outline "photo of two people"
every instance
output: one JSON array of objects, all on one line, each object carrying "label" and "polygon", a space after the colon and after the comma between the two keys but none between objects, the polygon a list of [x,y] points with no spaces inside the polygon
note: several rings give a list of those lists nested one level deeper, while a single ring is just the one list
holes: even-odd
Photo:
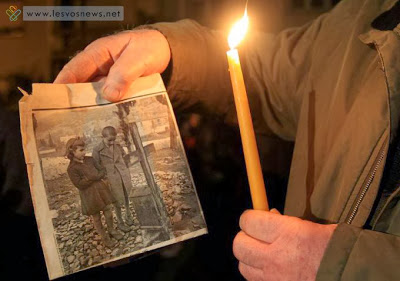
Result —
[{"label": "photo of two people", "polygon": [[[91,216],[94,227],[101,238],[104,246],[111,248],[115,246],[116,242],[111,240],[110,236],[120,241],[123,237],[113,226],[113,209],[117,218],[118,230],[126,233],[130,231],[129,226],[134,224],[132,215],[129,205],[129,193],[132,188],[130,174],[124,158],[125,152],[119,144],[115,144],[117,133],[116,128],[109,126],[102,130],[103,141],[95,147],[94,152],[91,157],[86,156],[85,143],[80,137],[69,139],[66,146],[66,155],[71,161],[68,167],[68,174],[71,181],[79,190],[82,210],[82,214]],[[108,234],[102,225],[100,211],[104,214],[107,227]],[[122,206],[125,206],[125,222],[122,217]]]},{"label": "photo of two people", "polygon": [[206,233],[206,226],[171,108],[165,94],[156,94],[133,99],[121,103],[81,108],[33,111],[33,127],[44,181],[47,200],[52,216],[52,222],[58,254],[65,274],[72,273],[94,266],[134,255]]}]

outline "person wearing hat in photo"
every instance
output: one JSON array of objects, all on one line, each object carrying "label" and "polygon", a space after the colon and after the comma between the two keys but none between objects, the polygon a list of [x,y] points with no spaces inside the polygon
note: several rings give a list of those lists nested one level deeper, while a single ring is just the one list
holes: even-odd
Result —
[{"label": "person wearing hat in photo", "polygon": [[[111,248],[115,246],[116,242],[110,239],[110,235],[119,241],[124,236],[114,229],[113,222],[112,205],[115,200],[110,191],[106,177],[105,170],[98,170],[94,164],[93,158],[86,156],[85,143],[81,138],[77,137],[78,138],[71,138],[66,145],[66,156],[70,161],[67,171],[71,181],[79,191],[81,202],[82,214],[91,216],[95,229],[100,235],[103,243],[106,247]],[[107,226],[108,234],[105,230],[101,221],[101,212],[103,212]]]}]

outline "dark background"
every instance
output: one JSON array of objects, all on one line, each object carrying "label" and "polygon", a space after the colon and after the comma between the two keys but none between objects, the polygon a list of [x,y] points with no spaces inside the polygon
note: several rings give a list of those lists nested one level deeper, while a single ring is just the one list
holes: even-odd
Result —
[{"label": "dark background", "polygon": [[[47,274],[32,207],[22,150],[17,103],[21,96],[15,86],[31,91],[31,83],[52,82],[63,65],[78,51],[97,38],[146,23],[161,21],[173,21],[185,18],[192,18],[211,28],[227,30],[233,22],[242,15],[245,1],[233,0],[148,0],[126,1],[67,0],[57,1],[0,1],[0,7],[7,7],[13,4],[18,6],[61,5],[123,5],[125,10],[125,21],[118,22],[17,22],[13,25],[7,22],[5,11],[0,11],[0,36],[0,237],[0,280],[47,280]],[[197,112],[175,112],[188,158],[210,233],[205,236],[181,243],[178,247],[155,251],[139,259],[133,259],[127,264],[107,268],[99,267],[65,277],[61,280],[193,280],[241,280],[231,248],[233,239],[238,230],[238,220],[241,213],[251,206],[238,128],[229,127],[211,116]],[[261,30],[267,32],[278,32],[287,27],[301,25],[333,7],[337,0],[249,0],[249,11],[252,30]],[[293,144],[266,137],[258,140],[270,204],[282,211]]]}]

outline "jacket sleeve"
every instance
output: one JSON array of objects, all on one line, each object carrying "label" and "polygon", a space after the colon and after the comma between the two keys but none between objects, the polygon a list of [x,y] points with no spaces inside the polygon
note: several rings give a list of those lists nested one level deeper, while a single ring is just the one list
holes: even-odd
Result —
[{"label": "jacket sleeve", "polygon": [[68,169],[68,173],[69,177],[72,182],[79,190],[83,190],[89,187],[93,182],[93,180],[90,180],[82,175],[77,169]]},{"label": "jacket sleeve", "polygon": [[102,164],[101,161],[99,150],[95,147],[92,152],[92,156],[94,164],[94,166],[95,166],[97,170],[101,171],[105,170],[105,169]]},{"label": "jacket sleeve", "polygon": [[104,178],[106,174],[104,167],[103,169],[99,170],[97,170],[97,173],[93,174],[91,174],[87,176],[88,180],[93,181],[98,181]]},{"label": "jacket sleeve", "polygon": [[[278,35],[251,32],[244,41],[239,50],[242,67],[253,118],[255,130],[258,134],[275,135],[286,140],[294,140],[296,132],[299,112],[308,79],[310,64],[310,56],[314,41],[318,36],[321,22],[325,17],[321,17],[315,21],[305,26],[284,31]],[[229,48],[227,42],[227,34],[210,30],[191,20],[185,20],[174,23],[159,23],[149,27],[159,30],[166,36],[170,46],[172,59],[169,67],[167,81],[167,89],[174,107],[179,110],[199,106],[222,117],[229,123],[236,123],[236,116],[226,54]]]},{"label": "jacket sleeve", "polygon": [[122,146],[118,144],[119,150],[120,148],[122,158],[123,158],[124,163],[128,169],[129,167],[130,159],[130,155],[125,152]]},{"label": "jacket sleeve", "polygon": [[400,237],[375,231],[361,229],[357,227],[342,223],[336,229],[329,243],[320,266],[316,280],[333,281],[333,280],[354,281],[385,280],[389,281],[394,280],[399,280],[400,272],[400,250]]}]

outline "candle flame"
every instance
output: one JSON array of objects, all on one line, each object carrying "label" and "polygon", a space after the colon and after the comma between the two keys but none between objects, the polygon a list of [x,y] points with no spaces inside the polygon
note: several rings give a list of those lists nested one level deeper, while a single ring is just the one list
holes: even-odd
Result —
[{"label": "candle flame", "polygon": [[234,24],[228,37],[228,43],[230,48],[233,49],[237,47],[244,38],[248,29],[249,21],[247,13],[247,4],[245,10],[243,17],[238,21]]}]

